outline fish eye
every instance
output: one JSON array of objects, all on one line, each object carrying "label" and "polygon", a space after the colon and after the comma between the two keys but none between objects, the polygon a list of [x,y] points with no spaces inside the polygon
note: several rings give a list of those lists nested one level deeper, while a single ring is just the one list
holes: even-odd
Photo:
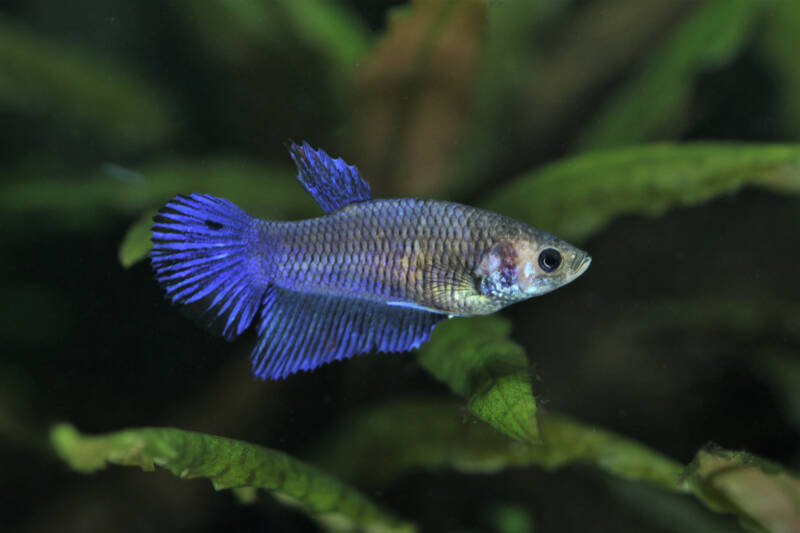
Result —
[{"label": "fish eye", "polygon": [[538,261],[540,267],[544,272],[549,273],[557,269],[560,265],[562,261],[562,257],[559,251],[553,248],[547,248],[542,251],[539,256]]}]

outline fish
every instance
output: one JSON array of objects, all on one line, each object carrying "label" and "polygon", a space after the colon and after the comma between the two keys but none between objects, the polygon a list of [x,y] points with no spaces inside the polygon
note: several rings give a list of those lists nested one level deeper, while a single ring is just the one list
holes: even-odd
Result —
[{"label": "fish", "polygon": [[277,221],[253,217],[229,200],[202,193],[176,196],[157,212],[153,222],[150,259],[156,280],[170,301],[210,330],[232,341],[255,324],[257,339],[250,357],[253,374],[261,379],[276,379],[369,352],[404,352],[420,347],[441,320],[494,313],[509,305],[548,293],[574,280],[588,269],[592,258],[585,252],[544,231],[498,213],[453,202],[418,198],[375,199],[356,167],[309,145],[291,142],[286,145],[298,171],[298,179],[326,214],[315,218],[292,221]]}]

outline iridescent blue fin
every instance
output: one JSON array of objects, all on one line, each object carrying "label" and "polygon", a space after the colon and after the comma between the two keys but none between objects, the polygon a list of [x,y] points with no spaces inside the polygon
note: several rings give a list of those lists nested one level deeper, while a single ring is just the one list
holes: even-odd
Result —
[{"label": "iridescent blue fin", "polygon": [[301,146],[291,142],[288,147],[292,158],[298,169],[298,178],[312,196],[326,213],[331,213],[351,203],[371,200],[370,186],[360,177],[358,170],[355,166],[348,165],[340,158],[334,159],[322,150],[315,150],[305,141]]},{"label": "iridescent blue fin", "polygon": [[402,352],[418,347],[429,338],[435,324],[447,316],[441,314],[350,298],[306,294],[270,286],[264,296],[258,330],[259,338],[251,356],[253,373],[263,379],[278,379],[302,370],[310,370],[327,363],[376,350],[380,352]]},{"label": "iridescent blue fin", "polygon": [[150,256],[156,279],[172,302],[185,305],[186,312],[214,331],[230,340],[241,334],[252,322],[257,312],[267,284],[255,274],[256,270],[248,256],[250,216],[230,201],[203,194],[192,194],[188,196],[177,196],[163,207],[155,217],[152,232],[153,247]]}]

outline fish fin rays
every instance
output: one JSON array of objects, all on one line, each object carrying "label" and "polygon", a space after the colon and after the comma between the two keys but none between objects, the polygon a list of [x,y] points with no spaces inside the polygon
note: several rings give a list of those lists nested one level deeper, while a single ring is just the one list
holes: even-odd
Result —
[{"label": "fish fin rays", "polygon": [[298,179],[326,213],[332,213],[351,203],[366,201],[372,198],[369,185],[362,179],[356,167],[345,163],[341,158],[332,158],[322,150],[315,150],[305,141],[301,146],[291,142],[288,146],[290,154],[298,169]]},{"label": "fish fin rays", "polygon": [[440,264],[432,264],[424,275],[423,280],[426,295],[433,301],[446,301],[451,299],[457,294],[461,294],[467,296],[472,296],[480,292],[478,288],[480,281],[475,275],[470,274],[469,269],[465,266],[459,268],[447,267]]},{"label": "fish fin rays", "polygon": [[150,256],[156,279],[171,302],[182,305],[182,311],[215,333],[231,340],[239,335],[250,325],[257,314],[266,285],[255,274],[248,258],[250,216],[230,201],[203,194],[193,194],[186,196],[177,196],[163,207],[155,217],[152,232],[153,247]]},{"label": "fish fin rays", "polygon": [[258,341],[250,357],[254,374],[262,379],[279,379],[302,370],[310,370],[330,362],[373,351],[386,352],[402,352],[418,347],[429,338],[434,326],[447,315],[419,309],[391,305],[352,298],[301,293],[270,285],[264,294],[258,328]]}]

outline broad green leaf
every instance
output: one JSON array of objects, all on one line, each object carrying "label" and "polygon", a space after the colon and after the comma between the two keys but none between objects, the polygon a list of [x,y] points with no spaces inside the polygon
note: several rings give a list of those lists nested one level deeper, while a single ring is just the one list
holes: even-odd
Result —
[{"label": "broad green leaf", "polygon": [[507,438],[471,417],[454,403],[437,399],[403,400],[370,409],[338,425],[336,436],[319,453],[319,461],[345,477],[376,485],[385,483],[408,472],[424,469],[451,469],[465,473],[493,473],[510,468],[536,466],[550,470],[573,464],[587,465],[626,479],[642,481],[669,491],[686,491],[679,482],[682,466],[641,444],[608,431],[588,425],[554,413],[540,413],[541,445],[527,445]]},{"label": "broad green leaf", "polygon": [[552,232],[562,238],[578,242],[594,234],[616,217],[633,214],[657,215],[673,207],[695,205],[722,195],[731,194],[748,185],[762,186],[774,191],[795,194],[800,193],[800,145],[785,144],[707,143],[670,144],[666,143],[630,147],[582,154],[556,162],[524,176],[490,196],[484,206]]},{"label": "broad green leaf", "polygon": [[538,443],[540,439],[536,413],[536,404],[532,391],[527,358],[522,348],[509,339],[510,323],[496,315],[462,320],[452,320],[439,325],[428,344],[420,351],[419,362],[431,373],[449,386],[456,393],[466,398],[469,410],[478,417],[514,439],[530,443]]},{"label": "broad green leaf", "polygon": [[758,35],[761,55],[771,70],[770,74],[775,79],[774,86],[779,96],[780,112],[777,116],[794,140],[800,140],[800,69],[798,65],[797,51],[800,47],[800,12],[797,8],[797,0],[775,0],[768,3],[766,23]]},{"label": "broad green leaf", "polygon": [[140,77],[90,51],[72,47],[27,30],[4,17],[0,17],[0,94],[0,106],[20,110],[33,114],[57,117],[92,129],[97,136],[130,147],[155,143],[170,135],[174,122],[173,111],[162,93],[142,82]]},{"label": "broad green leaf", "polygon": [[743,525],[752,531],[766,531],[776,533],[789,533],[800,531],[800,479],[796,474],[788,472],[780,466],[747,453],[709,448],[699,452],[687,470],[687,482],[695,493],[710,507],[719,511],[734,513],[739,517]]},{"label": "broad green leaf", "polygon": [[156,211],[149,211],[133,224],[129,228],[124,237],[118,251],[118,257],[121,264],[124,268],[129,268],[142,259],[148,254],[152,246],[151,235],[151,229]]},{"label": "broad green leaf", "polygon": [[[282,502],[298,507],[331,531],[400,532],[411,532],[415,529],[413,525],[399,520],[379,508],[362,494],[314,467],[278,451],[247,443],[221,437],[169,428],[147,428],[126,430],[98,436],[84,436],[69,424],[55,426],[51,433],[51,442],[59,456],[77,471],[88,473],[105,468],[106,463],[140,467],[145,471],[152,471],[157,466],[164,468],[183,479],[208,478],[216,490],[252,487],[269,491]],[[247,492],[240,493],[240,497],[247,497]]]},{"label": "broad green leaf", "polygon": [[721,67],[734,59],[746,41],[755,18],[764,3],[759,0],[711,0],[697,7],[693,16],[680,26],[669,41],[651,57],[646,58],[641,72],[617,92],[582,136],[578,144],[582,149],[611,147],[649,140],[662,139],[676,128],[684,127],[687,123],[684,116],[687,112],[694,80],[703,71]]}]

